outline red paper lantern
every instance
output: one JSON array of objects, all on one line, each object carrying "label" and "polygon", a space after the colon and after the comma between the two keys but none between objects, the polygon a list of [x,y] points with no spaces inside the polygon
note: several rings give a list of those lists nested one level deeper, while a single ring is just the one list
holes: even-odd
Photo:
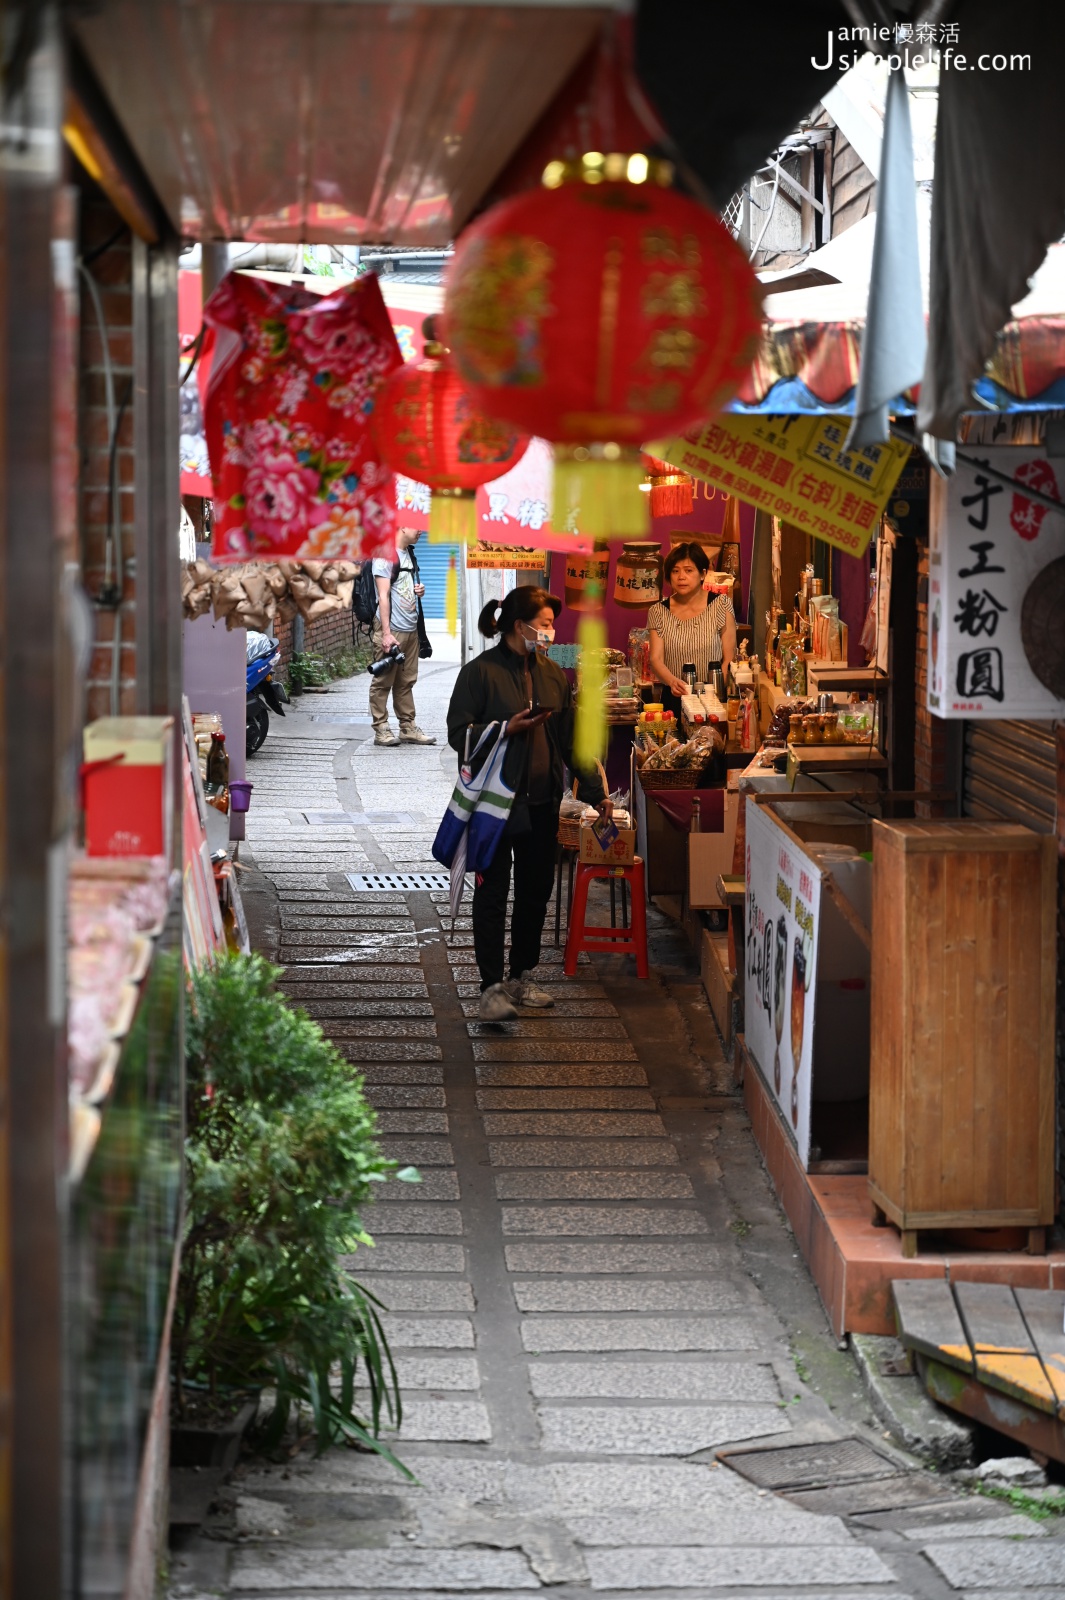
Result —
[{"label": "red paper lantern", "polygon": [[431,488],[429,539],[450,543],[476,537],[475,488],[504,474],[516,464],[528,446],[529,439],[512,426],[489,417],[479,409],[451,363],[446,346],[430,339],[425,346],[425,359],[415,365],[408,364],[392,373],[378,394],[371,425],[377,445],[391,469]]},{"label": "red paper lantern", "polygon": [[720,409],[735,391],[753,355],[760,330],[760,286],[742,251],[712,211],[668,189],[670,166],[644,157],[592,153],[575,162],[552,162],[544,173],[545,187],[497,205],[462,234],[448,275],[444,330],[457,368],[482,408],[556,444],[555,527],[569,526],[579,507],[580,531],[604,537],[641,534],[647,527],[647,500],[637,492],[641,477],[639,443],[675,434]]}]

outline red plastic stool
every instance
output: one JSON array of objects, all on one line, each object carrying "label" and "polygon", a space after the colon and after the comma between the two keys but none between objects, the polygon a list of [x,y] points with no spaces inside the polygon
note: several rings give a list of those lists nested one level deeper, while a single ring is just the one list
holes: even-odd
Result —
[{"label": "red plastic stool", "polygon": [[[646,979],[648,975],[643,861],[638,855],[631,865],[619,866],[578,863],[576,867],[564,960],[564,972],[568,977],[576,974],[578,955],[581,951],[631,953],[635,958],[638,978]],[[589,887],[592,879],[624,878],[631,886],[632,927],[620,928],[585,923]]]}]

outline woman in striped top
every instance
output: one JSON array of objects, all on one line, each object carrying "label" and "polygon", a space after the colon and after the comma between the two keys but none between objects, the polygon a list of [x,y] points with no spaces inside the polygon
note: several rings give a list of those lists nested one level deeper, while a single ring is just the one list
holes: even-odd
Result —
[{"label": "woman in striped top", "polygon": [[725,595],[711,596],[701,585],[711,563],[701,546],[694,542],[676,546],[665,561],[665,576],[672,590],[669,600],[650,606],[648,616],[651,673],[677,698],[689,690],[680,674],[685,663],[695,663],[698,681],[706,681],[709,666],[720,666],[725,677],[736,650],[736,625],[731,603]]}]

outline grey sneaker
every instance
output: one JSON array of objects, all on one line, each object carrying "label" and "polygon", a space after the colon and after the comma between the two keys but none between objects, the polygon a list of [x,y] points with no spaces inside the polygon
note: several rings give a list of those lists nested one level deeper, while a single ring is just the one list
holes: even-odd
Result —
[{"label": "grey sneaker", "polygon": [[403,742],[424,745],[433,745],[437,742],[435,736],[426,735],[416,724],[412,724],[405,728],[401,728],[399,742]]},{"label": "grey sneaker", "polygon": [[530,973],[526,970],[519,979],[512,979],[504,985],[508,994],[517,1005],[541,1008],[553,1007],[555,1002],[552,996],[536,984]]},{"label": "grey sneaker", "polygon": [[507,986],[503,983],[495,983],[481,993],[478,1014],[479,1021],[496,1023],[515,1020],[518,1014]]},{"label": "grey sneaker", "polygon": [[400,741],[390,727],[375,730],[374,743],[377,746],[392,747],[399,745]]}]

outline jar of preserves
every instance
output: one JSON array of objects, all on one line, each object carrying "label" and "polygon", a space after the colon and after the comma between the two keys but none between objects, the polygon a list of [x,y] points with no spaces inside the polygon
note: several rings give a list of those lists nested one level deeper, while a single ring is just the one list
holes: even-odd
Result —
[{"label": "jar of preserves", "polygon": [[660,545],[652,541],[627,541],[623,545],[615,571],[614,602],[624,608],[645,610],[661,598],[663,569]]}]

